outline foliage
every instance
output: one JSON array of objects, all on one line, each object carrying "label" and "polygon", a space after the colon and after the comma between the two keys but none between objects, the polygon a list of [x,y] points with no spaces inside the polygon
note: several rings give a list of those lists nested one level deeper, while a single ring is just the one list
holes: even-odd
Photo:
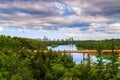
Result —
[{"label": "foliage", "polygon": [[[76,64],[74,63],[71,55],[67,53],[63,53],[57,52],[50,50],[46,52],[42,51],[47,47],[45,42],[40,41],[32,39],[21,38],[15,37],[14,38],[7,36],[0,36],[0,44],[1,42],[0,49],[0,80],[120,80],[120,78],[119,61],[117,61],[118,55],[115,54],[114,51],[116,45],[116,41],[109,41],[109,45],[107,49],[112,49],[113,53],[109,56],[111,57],[111,62],[107,63],[104,63],[102,59],[102,56],[100,51],[105,48],[103,44],[105,43],[107,44],[106,40],[105,42],[100,41],[102,42],[98,43],[88,42],[84,45],[88,45],[89,47],[87,48],[92,49],[98,49],[97,60],[95,63],[91,62],[89,54],[88,56],[85,60],[83,55],[83,61],[80,62],[82,63]],[[88,43],[95,44],[97,48],[94,48],[95,46],[91,48]],[[31,51],[29,50],[37,50],[37,52]],[[78,42],[78,44],[80,43],[84,44],[82,42]],[[86,46],[82,46],[83,49]]]},{"label": "foliage", "polygon": [[42,41],[34,39],[23,38],[13,37],[13,38],[9,36],[5,36],[4,35],[0,36],[0,50],[5,51],[13,51],[17,50],[15,51],[22,49],[23,48],[33,50],[43,50],[47,49],[46,46]]}]

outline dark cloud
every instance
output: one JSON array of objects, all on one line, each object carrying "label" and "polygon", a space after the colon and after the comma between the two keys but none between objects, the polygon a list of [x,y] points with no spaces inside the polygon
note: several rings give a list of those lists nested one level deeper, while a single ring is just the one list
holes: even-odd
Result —
[{"label": "dark cloud", "polygon": [[112,17],[110,16],[115,17],[120,17],[120,6],[118,7],[114,7],[104,8],[101,13],[102,15]]},{"label": "dark cloud", "polygon": [[[90,23],[82,22],[74,22],[74,23],[67,25],[69,24],[63,25],[57,23],[58,25],[62,25],[60,26],[52,26],[46,27],[48,26],[43,27],[43,29],[48,30],[58,30],[60,28],[74,28],[72,29],[77,28],[78,28],[82,31],[87,31],[90,25]],[[53,22],[53,24],[54,24],[54,23]]]},{"label": "dark cloud", "polygon": [[15,2],[24,2],[22,3],[26,2],[30,2],[32,3],[36,2],[34,3],[39,2],[60,2],[60,0],[0,0],[0,3],[4,3]]},{"label": "dark cloud", "polygon": [[80,22],[76,21],[78,22],[74,22],[70,25],[68,26],[71,27],[86,27],[90,26],[90,23],[84,22]]},{"label": "dark cloud", "polygon": [[51,26],[47,27],[43,27],[44,30],[57,30],[61,27],[55,26]]},{"label": "dark cloud", "polygon": [[89,8],[85,10],[85,13],[89,15],[95,16],[99,15],[107,17],[112,17],[116,18],[119,17],[120,19],[120,0],[94,0],[90,1],[91,8],[90,6]]},{"label": "dark cloud", "polygon": [[26,13],[24,14],[34,15],[34,17],[43,17],[54,16],[58,16],[58,13],[56,12],[51,11],[53,10],[46,10],[44,11],[40,10],[36,10],[32,9],[30,10],[18,8],[8,8],[6,9],[0,9],[0,13],[9,14],[13,14],[13,15],[17,13]]},{"label": "dark cloud", "polygon": [[89,28],[87,27],[81,27],[80,30],[83,31],[88,31]]},{"label": "dark cloud", "polygon": [[0,9],[0,13],[9,14],[13,14],[19,12],[24,13],[28,13],[30,12],[23,9],[15,8],[8,8],[6,9]]}]

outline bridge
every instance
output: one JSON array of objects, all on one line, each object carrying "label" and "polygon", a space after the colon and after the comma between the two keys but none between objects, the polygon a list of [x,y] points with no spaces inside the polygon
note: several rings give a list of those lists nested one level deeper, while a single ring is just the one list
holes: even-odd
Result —
[{"label": "bridge", "polygon": [[[68,50],[64,51],[58,51],[56,52],[61,52],[64,53],[62,52],[75,53],[79,53],[92,54],[98,53],[98,51],[96,50]],[[103,53],[107,53],[105,54],[109,53],[107,54],[112,53],[112,50],[102,50],[99,52]],[[114,50],[115,53],[120,54],[120,50]]]},{"label": "bridge", "polygon": [[[98,53],[98,51],[96,50],[60,50],[56,51],[53,52],[63,53],[65,52],[68,53],[80,53],[89,54],[93,54]],[[112,50],[102,50],[99,52],[103,53],[109,54],[113,52]],[[115,53],[120,55],[120,50],[114,50]],[[42,51],[45,52],[49,52],[46,50]],[[37,52],[35,49],[34,52]],[[41,51],[40,50],[40,52],[41,52]]]}]

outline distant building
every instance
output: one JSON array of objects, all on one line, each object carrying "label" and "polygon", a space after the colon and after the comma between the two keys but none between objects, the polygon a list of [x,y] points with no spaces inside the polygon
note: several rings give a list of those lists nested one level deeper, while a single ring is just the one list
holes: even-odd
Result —
[{"label": "distant building", "polygon": [[43,41],[48,41],[48,38],[45,36],[44,35]]}]

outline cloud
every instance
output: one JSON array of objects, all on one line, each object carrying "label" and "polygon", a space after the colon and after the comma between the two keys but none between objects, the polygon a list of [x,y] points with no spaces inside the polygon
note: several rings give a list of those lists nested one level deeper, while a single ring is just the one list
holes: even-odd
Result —
[{"label": "cloud", "polygon": [[[21,32],[29,32],[31,28],[32,29],[38,30],[41,32],[47,32],[48,30],[54,31],[52,30],[62,33],[63,30],[64,34],[62,35],[71,36],[76,36],[81,35],[80,37],[85,33],[91,33],[91,35],[95,34],[96,33],[107,34],[111,35],[112,34],[119,34],[120,30],[119,29],[119,23],[115,22],[119,19],[120,19],[120,1],[118,0],[76,0],[72,1],[74,0],[0,0],[0,26],[2,27],[9,26],[19,28],[17,29]],[[65,28],[65,32],[64,30]]]},{"label": "cloud", "polygon": [[4,31],[3,27],[0,26],[0,32]]},{"label": "cloud", "polygon": [[112,33],[120,33],[120,23],[113,23],[108,26],[109,27],[107,31],[107,32]]},{"label": "cloud", "polygon": [[19,31],[22,32],[30,32],[30,30],[25,26],[21,27],[23,28],[19,28]]},{"label": "cloud", "polygon": [[62,34],[69,37],[75,37],[79,34],[80,30],[79,28],[59,28],[59,30],[58,31]]},{"label": "cloud", "polygon": [[87,30],[87,32],[92,32],[90,33],[99,32],[111,34],[116,34],[120,33],[120,23],[116,23],[118,22],[114,23],[92,23]]}]

